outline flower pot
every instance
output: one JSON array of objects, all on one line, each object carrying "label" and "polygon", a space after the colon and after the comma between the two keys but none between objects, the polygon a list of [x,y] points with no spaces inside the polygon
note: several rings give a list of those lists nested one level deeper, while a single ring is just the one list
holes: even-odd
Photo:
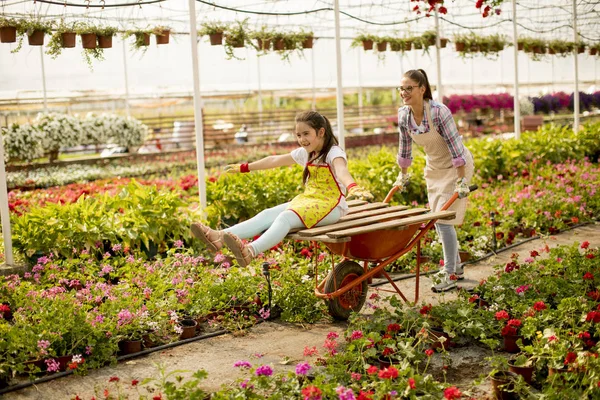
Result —
[{"label": "flower pot", "polygon": [[412,42],[408,41],[404,43],[404,50],[406,51],[410,51],[412,48]]},{"label": "flower pot", "polygon": [[82,43],[82,47],[85,49],[95,49],[97,46],[97,38],[96,34],[92,33],[84,33],[86,34],[81,34]]},{"label": "flower pot", "polygon": [[394,364],[396,360],[391,358],[389,357],[391,356],[386,356],[380,355],[378,359],[379,368],[381,369],[390,367],[390,366]]},{"label": "flower pot", "polygon": [[457,52],[463,52],[465,49],[465,43],[456,42],[455,44],[455,48]]},{"label": "flower pot", "polygon": [[578,46],[577,50],[578,54],[581,54],[585,52],[585,46]]},{"label": "flower pot", "polygon": [[149,46],[150,44],[150,34],[148,33],[142,33],[143,40],[141,46]]},{"label": "flower pot", "polygon": [[209,34],[210,44],[213,46],[218,45],[222,45],[223,37],[223,32],[217,32]]},{"label": "flower pot", "polygon": [[416,42],[412,44],[414,49],[418,50],[423,48],[423,44],[420,42]]},{"label": "flower pot", "polygon": [[73,355],[64,355],[66,356],[61,356],[56,358],[56,359],[59,364],[59,371],[66,371],[69,365],[72,361],[73,357]]},{"label": "flower pot", "polygon": [[492,385],[495,400],[510,400],[517,399],[516,395],[509,391],[514,389],[514,382],[518,379],[516,374],[512,372],[508,371],[499,371],[494,373],[490,378]]},{"label": "flower pot", "polygon": [[274,50],[281,51],[285,49],[285,43],[283,39],[281,38],[279,38],[274,40]]},{"label": "flower pot", "polygon": [[513,365],[514,361],[514,359],[509,359],[508,361],[509,367],[509,371],[514,373],[518,375],[521,375],[526,383],[531,385],[532,384],[534,368],[536,368],[532,365],[528,366],[519,366]]},{"label": "flower pot", "polygon": [[314,38],[312,37],[307,37],[302,43],[302,47],[305,49],[311,49],[313,48],[313,44]]},{"label": "flower pot", "polygon": [[396,52],[401,51],[403,47],[401,43],[390,43],[390,51]]},{"label": "flower pot", "polygon": [[440,38],[440,48],[446,48],[448,41],[448,39],[446,38]]},{"label": "flower pot", "polygon": [[0,390],[5,388],[9,386],[9,375],[7,374],[5,375],[0,375]]},{"label": "flower pot", "polygon": [[5,43],[12,43],[16,42],[16,27],[12,27],[9,26],[0,28],[0,42]]},{"label": "flower pot", "polygon": [[548,50],[548,54],[553,55],[557,54],[556,53],[556,51],[554,49],[550,48]]},{"label": "flower pot", "polygon": [[504,351],[511,353],[516,353],[520,352],[520,348],[517,342],[520,338],[522,341],[522,336],[520,335],[508,335],[503,337],[504,347]]},{"label": "flower pot", "polygon": [[142,351],[142,344],[143,344],[142,340],[123,340],[118,343],[118,346],[121,354],[124,355],[137,353]]},{"label": "flower pot", "polygon": [[229,44],[234,48],[240,48],[244,47],[244,39],[242,38],[233,38],[229,37],[227,40],[228,44]]},{"label": "flower pot", "polygon": [[549,377],[555,375],[568,373],[573,371],[571,369],[567,367],[555,368],[548,366],[548,375]]},{"label": "flower pot", "polygon": [[191,319],[183,319],[180,323],[180,325],[183,331],[180,335],[180,340],[188,339],[194,337],[196,333],[196,329],[197,323],[195,320]]},{"label": "flower pot", "polygon": [[432,337],[431,349],[435,349],[440,348],[446,350],[450,345],[450,338],[447,333],[444,332],[442,328],[433,327],[429,331]]},{"label": "flower pot", "polygon": [[387,43],[388,42],[385,41],[377,43],[377,51],[380,52],[385,52],[387,49]]},{"label": "flower pot", "polygon": [[46,365],[44,361],[44,359],[38,359],[36,360],[30,360],[23,363],[25,373],[29,373],[37,370],[35,369],[37,368],[38,373],[41,373],[46,371]]},{"label": "flower pot", "polygon": [[522,51],[524,48],[524,44],[522,43],[518,43],[518,46],[517,47],[519,51]]},{"label": "flower pot", "polygon": [[103,49],[108,48],[112,48],[112,35],[107,35],[109,36],[98,36],[98,47]]},{"label": "flower pot", "polygon": [[151,335],[151,332],[147,333],[142,335],[142,343],[144,348],[150,348],[155,347],[158,345],[153,339]]},{"label": "flower pot", "polygon": [[269,39],[262,39],[258,38],[257,41],[257,43],[259,50],[269,50],[271,46],[271,40]]},{"label": "flower pot", "polygon": [[372,50],[373,48],[373,41],[371,40],[362,40],[363,48],[365,51],[368,50]]},{"label": "flower pot", "polygon": [[61,44],[63,48],[74,48],[76,45],[76,33],[74,32],[65,32],[61,33]]},{"label": "flower pot", "polygon": [[160,34],[156,34],[156,43],[157,45],[168,44],[169,42],[170,35],[170,31],[168,30],[163,30],[165,31],[161,31]]},{"label": "flower pot", "polygon": [[471,255],[469,252],[463,251],[459,251],[459,256],[461,264],[462,263],[467,262],[470,260],[471,260]]},{"label": "flower pot", "polygon": [[30,46],[41,46],[44,44],[44,40],[45,32],[41,30],[37,30],[32,32],[32,34],[28,36],[28,42]]},{"label": "flower pot", "polygon": [[597,54],[598,50],[599,49],[594,48],[590,48],[589,51],[589,55],[594,56]]}]

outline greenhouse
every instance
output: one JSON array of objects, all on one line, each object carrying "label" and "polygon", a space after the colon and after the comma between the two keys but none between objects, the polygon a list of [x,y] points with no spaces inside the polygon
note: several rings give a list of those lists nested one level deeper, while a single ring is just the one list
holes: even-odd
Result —
[{"label": "greenhouse", "polygon": [[8,399],[600,399],[600,344],[600,84],[600,3],[592,0],[311,0],[4,0],[0,6],[0,216],[0,397]]}]

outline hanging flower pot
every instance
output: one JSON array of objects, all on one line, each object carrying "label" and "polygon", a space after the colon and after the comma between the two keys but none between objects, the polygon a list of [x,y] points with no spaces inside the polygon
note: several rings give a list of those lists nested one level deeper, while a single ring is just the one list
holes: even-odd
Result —
[{"label": "hanging flower pot", "polygon": [[520,51],[523,51],[524,47],[524,44],[522,43],[518,43],[517,49]]},{"label": "hanging flower pot", "polygon": [[142,345],[143,343],[141,339],[139,340],[121,340],[118,344],[119,349],[121,354],[124,355],[137,353],[142,351]]},{"label": "hanging flower pot", "polygon": [[167,44],[169,43],[170,35],[170,30],[161,30],[156,32],[155,34],[156,38],[156,44],[158,45]]},{"label": "hanging flower pot", "polygon": [[41,46],[44,44],[44,40],[45,32],[42,30],[34,30],[32,34],[28,36],[28,42],[30,46]]},{"label": "hanging flower pot", "polygon": [[377,43],[377,51],[380,52],[385,52],[387,48],[387,41],[385,41]]},{"label": "hanging flower pot", "polygon": [[145,32],[143,33],[142,34],[142,39],[143,37],[142,43],[141,45],[145,46],[149,46],[150,44],[150,34]]},{"label": "hanging flower pot", "polygon": [[226,39],[226,40],[229,45],[234,48],[240,48],[244,47],[245,42],[243,38],[231,37],[231,36]]},{"label": "hanging flower pot", "polygon": [[402,43],[395,42],[391,42],[393,43],[390,43],[390,51],[397,52],[402,50]]},{"label": "hanging flower pot", "polygon": [[107,35],[109,36],[99,36],[97,37],[98,41],[98,47],[103,49],[108,48],[112,48],[112,40],[113,36],[111,35]]},{"label": "hanging flower pot", "polygon": [[598,50],[599,49],[594,48],[590,48],[589,51],[589,55],[594,56],[597,54]]},{"label": "hanging flower pot", "polygon": [[440,48],[446,48],[448,41],[448,39],[446,38],[440,38]]},{"label": "hanging flower pot", "polygon": [[261,50],[269,50],[271,46],[271,40],[269,39],[265,39],[257,38],[257,45],[260,51]]},{"label": "hanging flower pot", "polygon": [[518,378],[516,374],[512,372],[508,371],[499,371],[490,376],[495,400],[511,400],[515,399],[514,393],[513,393],[515,382]]},{"label": "hanging flower pot", "polygon": [[405,42],[404,43],[404,50],[406,51],[410,51],[412,48],[412,41],[407,41]]},{"label": "hanging flower pot", "polygon": [[274,50],[279,51],[281,51],[285,49],[285,43],[283,38],[276,38],[275,40],[274,38],[273,46]]},{"label": "hanging flower pot", "polygon": [[302,41],[302,48],[307,49],[311,49],[313,48],[313,44],[314,38],[311,36],[309,36]]},{"label": "hanging flower pot", "polygon": [[457,42],[455,44],[455,48],[457,52],[463,52],[465,49],[465,43]]},{"label": "hanging flower pot", "polygon": [[5,43],[12,43],[16,42],[16,27],[7,26],[5,27],[0,28],[0,42]]},{"label": "hanging flower pot", "polygon": [[97,46],[97,37],[95,33],[84,33],[82,34],[81,35],[82,43],[82,47],[85,49],[95,49]]},{"label": "hanging flower pot", "polygon": [[74,32],[64,32],[62,33],[61,34],[61,39],[62,47],[65,48],[74,48],[76,45],[76,33]]},{"label": "hanging flower pot", "polygon": [[218,45],[222,45],[223,39],[223,32],[217,32],[209,34],[209,36],[210,42],[212,46]]},{"label": "hanging flower pot", "polygon": [[520,347],[517,343],[518,340],[524,338],[520,335],[507,335],[503,337],[504,346],[504,350],[507,352],[512,353],[517,353],[520,351]]},{"label": "hanging flower pot", "polygon": [[365,51],[368,50],[372,50],[373,48],[373,40],[362,40],[363,48]]},{"label": "hanging flower pot", "polygon": [[585,52],[585,46],[583,45],[579,45],[577,49],[578,50],[578,54],[581,54]]},{"label": "hanging flower pot", "polygon": [[180,335],[180,340],[183,340],[191,338],[195,336],[197,323],[195,320],[191,319],[183,319],[180,323],[181,329],[182,327],[182,332]]}]

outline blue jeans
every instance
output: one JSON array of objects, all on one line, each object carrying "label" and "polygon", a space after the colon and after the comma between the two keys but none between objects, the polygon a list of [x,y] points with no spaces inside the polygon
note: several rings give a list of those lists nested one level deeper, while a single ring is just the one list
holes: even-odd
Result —
[{"label": "blue jeans", "polygon": [[[224,230],[232,233],[243,239],[251,238],[264,232],[258,239],[250,244],[254,254],[259,254],[273,247],[282,241],[283,239],[292,229],[303,228],[304,225],[296,213],[290,210],[286,210],[290,203],[289,202],[264,210],[249,220],[242,222]],[[341,217],[341,211],[337,206],[324,218],[315,226],[322,226],[332,224],[338,221]]]}]

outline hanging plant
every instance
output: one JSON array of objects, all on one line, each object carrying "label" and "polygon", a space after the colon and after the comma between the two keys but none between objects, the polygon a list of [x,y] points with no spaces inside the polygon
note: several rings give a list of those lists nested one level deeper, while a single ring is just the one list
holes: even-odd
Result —
[{"label": "hanging plant", "polygon": [[135,30],[130,30],[126,31],[123,35],[124,40],[132,36],[134,37],[133,47],[133,51],[142,50],[142,55],[145,54],[150,43],[150,34],[153,33],[152,30],[147,29],[145,30],[137,29]]},{"label": "hanging plant", "polygon": [[159,45],[164,44],[168,44],[169,42],[170,35],[171,29],[170,27],[162,26],[158,26],[153,28],[152,32],[153,32],[156,38],[156,44]]},{"label": "hanging plant", "polygon": [[598,55],[600,52],[600,43],[595,43],[597,44],[591,45],[589,47],[589,55],[594,56]]},{"label": "hanging plant", "polygon": [[108,48],[112,48],[112,40],[114,35],[118,32],[118,28],[107,26],[102,26],[96,28],[96,33],[98,40],[98,47],[102,49]]},{"label": "hanging plant", "polygon": [[272,44],[274,40],[276,33],[268,28],[267,26],[262,26],[260,30],[249,33],[249,37],[256,40],[256,46],[254,46],[257,51],[261,51],[265,52],[271,49]]},{"label": "hanging plant", "polygon": [[45,53],[49,55],[55,60],[61,53],[63,48],[74,48],[76,44],[76,37],[77,35],[75,27],[75,23],[66,24],[64,21],[61,21],[57,28],[56,28],[49,41],[47,45],[48,49]]},{"label": "hanging plant", "polygon": [[198,32],[198,36],[209,36],[209,39],[212,46],[219,45],[223,45],[223,34],[228,30],[228,25],[220,22],[206,22],[201,25],[202,27]]},{"label": "hanging plant", "polygon": [[13,18],[0,17],[0,43],[12,43],[16,42],[17,34],[17,30],[19,26],[19,22]]},{"label": "hanging plant", "polygon": [[34,46],[39,46],[43,45],[45,33],[46,34],[52,33],[52,22],[42,21],[38,19],[22,19],[17,21],[16,38],[18,41],[17,47],[10,52],[15,53],[21,50],[23,42],[23,37],[27,35],[28,39],[29,45]]},{"label": "hanging plant", "polygon": [[234,51],[235,48],[241,48],[245,47],[245,43],[250,39],[249,34],[247,30],[247,24],[248,18],[242,21],[238,21],[230,26],[225,33],[225,41],[224,45],[226,54],[228,59],[235,58],[239,60],[240,58],[235,56]]},{"label": "hanging plant", "polygon": [[548,54],[553,55],[564,57],[568,56],[568,55],[572,54],[575,44],[572,42],[557,39],[548,42]]},{"label": "hanging plant", "polygon": [[314,33],[311,31],[303,31],[303,30],[298,34],[298,38],[301,43],[303,49],[312,49],[314,41]]},{"label": "hanging plant", "polygon": [[365,51],[374,49],[373,48],[373,43],[377,41],[378,37],[374,35],[366,33],[362,33],[364,34],[360,34],[354,38],[351,44],[351,47],[358,47],[362,45]]}]

